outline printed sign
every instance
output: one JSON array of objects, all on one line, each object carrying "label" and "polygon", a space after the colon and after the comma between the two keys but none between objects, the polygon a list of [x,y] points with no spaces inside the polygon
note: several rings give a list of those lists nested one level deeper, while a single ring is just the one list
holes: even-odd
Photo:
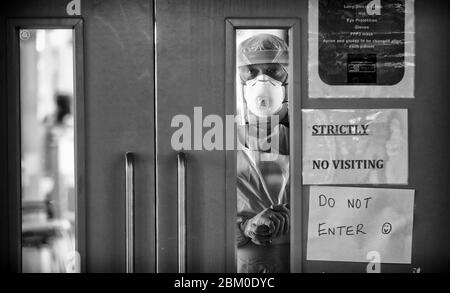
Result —
[{"label": "printed sign", "polygon": [[303,111],[303,184],[407,184],[408,176],[408,146],[407,109],[393,109],[317,110],[307,109]]},{"label": "printed sign", "polygon": [[310,31],[309,35],[310,47],[310,97],[413,97],[414,67],[414,36],[413,1],[407,0],[310,0]]},{"label": "printed sign", "polygon": [[358,188],[310,186],[307,260],[361,262],[369,262],[367,257],[375,252],[379,258],[380,263],[411,263],[413,219],[414,199],[414,190],[396,189]]}]

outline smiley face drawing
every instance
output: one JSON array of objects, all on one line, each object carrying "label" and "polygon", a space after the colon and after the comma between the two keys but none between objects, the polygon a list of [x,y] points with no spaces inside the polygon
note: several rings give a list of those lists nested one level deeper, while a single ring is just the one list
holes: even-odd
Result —
[{"label": "smiley face drawing", "polygon": [[387,222],[383,224],[382,227],[382,234],[389,234],[392,230],[392,225],[389,223]]}]

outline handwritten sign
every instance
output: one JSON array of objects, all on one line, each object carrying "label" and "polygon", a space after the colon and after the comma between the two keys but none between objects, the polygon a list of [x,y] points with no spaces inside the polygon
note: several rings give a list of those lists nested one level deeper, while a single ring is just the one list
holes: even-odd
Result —
[{"label": "handwritten sign", "polygon": [[399,109],[317,110],[303,110],[303,184],[407,184],[408,176],[408,168],[407,109]]},{"label": "handwritten sign", "polygon": [[411,263],[412,240],[414,197],[414,190],[400,189],[358,188],[340,187],[310,186],[307,260],[362,262],[368,262],[367,255],[373,251],[378,252],[381,263]]}]

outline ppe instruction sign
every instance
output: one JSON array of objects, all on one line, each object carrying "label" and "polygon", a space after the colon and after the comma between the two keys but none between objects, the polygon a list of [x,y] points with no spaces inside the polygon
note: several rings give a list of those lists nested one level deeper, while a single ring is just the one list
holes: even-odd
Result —
[{"label": "ppe instruction sign", "polygon": [[408,176],[408,144],[407,109],[365,109],[323,110],[304,109],[303,114],[303,184],[407,184]]},{"label": "ppe instruction sign", "polygon": [[310,96],[314,98],[319,97],[413,97],[414,73],[414,2],[409,0],[310,0],[309,4],[310,12],[310,30],[309,34],[310,54]]},{"label": "ppe instruction sign", "polygon": [[369,262],[368,255],[374,252],[378,254],[381,263],[411,263],[414,198],[414,190],[398,189],[357,188],[339,187],[311,186],[310,190],[307,253],[307,260],[362,262]]}]

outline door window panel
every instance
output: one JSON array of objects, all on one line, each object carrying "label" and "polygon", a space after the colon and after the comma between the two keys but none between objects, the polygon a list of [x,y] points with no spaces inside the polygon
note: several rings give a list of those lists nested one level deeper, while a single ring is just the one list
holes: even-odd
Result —
[{"label": "door window panel", "polygon": [[289,180],[290,176],[289,157],[289,123],[288,108],[289,104],[288,89],[289,48],[288,31],[279,29],[236,29],[236,92],[238,145],[237,158],[237,268],[237,272],[262,273],[289,272],[290,264],[290,231]]},{"label": "door window panel", "polygon": [[20,105],[21,139],[22,253],[22,272],[78,272],[77,255],[75,248],[75,218],[76,212],[75,183],[74,128],[74,90],[73,86],[74,76],[74,42],[72,29],[20,29],[19,33],[20,43]]}]

